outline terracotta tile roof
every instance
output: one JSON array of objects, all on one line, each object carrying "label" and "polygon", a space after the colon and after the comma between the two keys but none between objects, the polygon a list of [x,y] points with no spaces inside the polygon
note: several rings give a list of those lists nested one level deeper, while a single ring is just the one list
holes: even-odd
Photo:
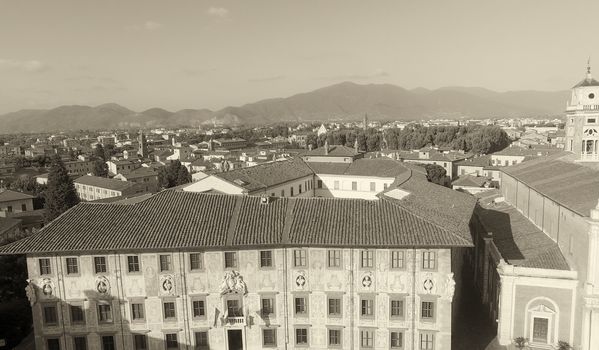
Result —
[{"label": "terracotta tile roof", "polygon": [[491,164],[491,156],[489,155],[484,155],[482,156],[477,156],[466,159],[461,160],[457,162],[456,163],[457,166],[472,166],[483,167],[490,166]]},{"label": "terracotta tile roof", "polygon": [[304,161],[299,158],[265,163],[250,167],[238,169],[226,172],[216,173],[214,175],[227,181],[242,187],[249,192],[257,191],[308,176],[313,175],[313,171]]},{"label": "terracotta tile roof", "polygon": [[559,157],[548,157],[535,159],[502,169],[503,172],[513,177],[526,184],[543,195],[583,216],[589,216],[591,209],[596,207],[599,196],[599,169],[584,165],[580,163],[569,162]]},{"label": "terracotta tile roof", "polygon": [[357,151],[353,148],[342,145],[330,145],[329,148],[328,154],[325,154],[325,147],[320,147],[306,152],[301,156],[320,156],[341,157],[353,157],[362,153]]},{"label": "terracotta tile roof", "polygon": [[135,185],[130,182],[113,179],[88,175],[84,175],[75,179],[73,183],[78,184],[92,186],[113,190],[117,191],[121,191],[129,188]]},{"label": "terracotta tile roof", "polygon": [[460,175],[459,178],[452,182],[452,186],[459,186],[478,187],[482,187],[490,180],[487,178],[482,176]]},{"label": "terracotta tile roof", "polygon": [[555,242],[524,216],[515,208],[504,201],[495,204],[494,200],[502,196],[500,190],[489,190],[475,195],[479,200],[479,204],[476,208],[475,212],[486,232],[491,232],[493,241],[505,261],[512,265],[524,267],[561,270],[570,270],[569,265]]},{"label": "terracotta tile roof", "polygon": [[19,200],[32,199],[35,197],[30,195],[23,193],[15,191],[3,189],[0,189],[0,202],[5,202]]},{"label": "terracotta tile roof", "polygon": [[273,198],[271,203],[261,204],[261,197],[196,193],[177,191],[164,191],[144,201],[133,204],[104,204],[82,203],[69,210],[39,232],[22,240],[0,248],[0,254],[47,253],[117,250],[202,249],[246,248],[250,246],[333,246],[356,247],[437,247],[473,246],[469,232],[457,232],[448,226],[442,226],[432,220],[424,213],[415,214],[412,208],[408,208],[395,201],[386,200],[372,201],[357,199],[315,198]]},{"label": "terracotta tile roof", "polygon": [[357,159],[350,163],[320,162],[307,162],[310,168],[317,174],[353,175],[358,176],[389,177],[395,177],[402,173],[408,171],[403,163],[389,158],[377,158],[371,159],[363,158],[361,159]]}]

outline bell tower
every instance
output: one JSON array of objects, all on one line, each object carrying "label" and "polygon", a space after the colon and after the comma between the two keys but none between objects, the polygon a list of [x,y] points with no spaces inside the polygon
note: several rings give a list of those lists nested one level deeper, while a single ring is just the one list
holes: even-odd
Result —
[{"label": "bell tower", "polygon": [[577,84],[572,89],[571,97],[568,102],[566,110],[566,125],[565,150],[575,153],[577,161],[584,161],[599,162],[599,81],[593,79],[591,73],[590,58],[587,65],[586,78]]}]

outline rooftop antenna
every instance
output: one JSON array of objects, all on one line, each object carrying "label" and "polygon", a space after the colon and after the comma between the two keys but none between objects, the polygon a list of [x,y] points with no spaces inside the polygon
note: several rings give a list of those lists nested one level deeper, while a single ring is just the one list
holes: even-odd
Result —
[{"label": "rooftop antenna", "polygon": [[592,79],[591,74],[590,55],[587,62],[587,80],[591,80]]}]

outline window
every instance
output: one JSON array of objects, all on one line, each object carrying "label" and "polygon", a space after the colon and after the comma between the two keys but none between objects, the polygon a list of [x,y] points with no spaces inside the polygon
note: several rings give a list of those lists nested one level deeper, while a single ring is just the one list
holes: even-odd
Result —
[{"label": "window", "polygon": [[46,342],[47,344],[47,349],[50,350],[60,350],[60,340],[57,338],[48,338]]},{"label": "window", "polygon": [[260,251],[260,265],[262,268],[267,267],[272,267],[272,251]]},{"label": "window", "polygon": [[328,332],[328,342],[329,346],[341,346],[341,330],[337,329],[329,329]]},{"label": "window", "polygon": [[175,350],[179,349],[178,344],[177,334],[175,333],[170,333],[165,335],[165,339],[166,347],[167,350]]},{"label": "window", "polygon": [[361,316],[364,317],[373,317],[374,315],[374,298],[363,298],[361,301]]},{"label": "window", "polygon": [[306,328],[296,328],[296,345],[302,345],[307,346],[308,344],[308,329]]},{"label": "window", "polygon": [[235,252],[226,252],[224,253],[225,261],[225,268],[236,268],[237,266],[237,253]]},{"label": "window", "polygon": [[421,319],[424,321],[430,321],[434,319],[434,311],[435,306],[433,301],[422,301],[421,304]]},{"label": "window", "polygon": [[394,299],[396,300],[391,300],[390,307],[390,314],[392,318],[403,318],[404,316],[404,301],[402,300]]},{"label": "window", "polygon": [[306,265],[306,252],[305,250],[297,249],[293,251],[294,259],[294,266],[297,267],[305,267]]},{"label": "window", "polygon": [[317,180],[317,188],[321,189],[323,187],[323,183],[322,180]]},{"label": "window", "polygon": [[290,189],[290,196],[293,197],[294,195],[294,189],[292,186]]},{"label": "window", "polygon": [[134,255],[132,256],[127,256],[128,268],[128,272],[131,273],[135,272],[139,272],[140,270],[139,256]]},{"label": "window", "polygon": [[364,268],[372,268],[374,265],[374,251],[372,250],[365,250],[361,251],[361,267]]},{"label": "window", "polygon": [[307,301],[306,297],[295,297],[294,301],[295,309],[295,314],[298,315],[306,315],[308,310],[307,305]]},{"label": "window", "polygon": [[109,323],[113,322],[111,308],[110,304],[105,304],[103,303],[98,305],[97,310],[98,308],[98,321],[101,323]]},{"label": "window", "polygon": [[335,268],[339,268],[341,265],[341,250],[329,250],[327,251],[328,259],[328,267]]},{"label": "window", "polygon": [[283,190],[281,190],[281,197],[285,197],[285,191]]},{"label": "window", "polygon": [[361,330],[360,333],[360,347],[363,348],[374,348],[374,331],[372,330]]},{"label": "window", "polygon": [[545,344],[548,343],[549,323],[549,319],[544,317],[533,317],[533,322],[532,341],[536,343],[541,343]]},{"label": "window", "polygon": [[6,207],[8,213],[11,213],[12,211],[12,205],[11,207],[10,205]]},{"label": "window", "polygon": [[175,302],[171,301],[167,301],[169,302],[163,302],[163,314],[165,321],[172,321],[176,320]]},{"label": "window", "polygon": [[21,206],[21,210],[23,211],[27,211],[27,209],[26,204],[22,204]]},{"label": "window", "polygon": [[110,336],[103,336],[101,337],[102,345],[102,350],[116,350],[114,338],[112,335],[108,335]]},{"label": "window", "polygon": [[57,309],[56,305],[44,305],[43,308],[44,325],[49,326],[57,325],[58,321]]},{"label": "window", "polygon": [[160,271],[171,271],[172,259],[171,255],[160,255],[159,257],[160,267]]},{"label": "window", "polygon": [[70,258],[66,258],[66,264],[67,274],[78,274],[78,263],[77,258],[72,257]]},{"label": "window", "polygon": [[208,332],[206,331],[199,331],[194,334],[195,338],[196,350],[198,350],[209,349],[209,345]]},{"label": "window", "polygon": [[339,298],[329,298],[328,301],[328,315],[331,316],[336,317],[340,317],[341,315],[341,299]]},{"label": "window", "polygon": [[40,275],[47,275],[51,274],[50,258],[41,258],[38,260],[39,262]]},{"label": "window", "polygon": [[370,182],[370,190],[371,192],[375,192],[376,190],[376,183],[374,182]]},{"label": "window", "polygon": [[356,181],[352,181],[352,191],[357,191],[357,183]]},{"label": "window", "polygon": [[96,274],[101,273],[106,273],[107,271],[106,258],[104,257],[94,257],[94,270]]},{"label": "window", "polygon": [[403,333],[398,331],[391,331],[390,334],[390,347],[393,349],[399,349],[403,348]]},{"label": "window", "polygon": [[203,300],[193,300],[192,303],[192,307],[193,317],[196,318],[201,318],[206,317],[205,301]]},{"label": "window", "polygon": [[386,183],[384,183],[384,190],[387,190],[388,188],[388,184]]},{"label": "window", "polygon": [[240,300],[236,299],[230,299],[226,301],[227,307],[227,312],[229,317],[241,317],[243,316],[243,312],[241,306]]},{"label": "window", "polygon": [[277,345],[276,334],[276,329],[264,329],[262,330],[263,340],[263,346],[268,347],[273,347]]},{"label": "window", "polygon": [[273,298],[261,298],[261,312],[263,316],[265,316],[274,315],[275,313],[274,307],[275,303],[274,304],[275,299]]},{"label": "window", "polygon": [[420,336],[420,350],[434,350],[434,334],[432,333],[421,333]]},{"label": "window", "polygon": [[596,123],[596,118],[588,118],[587,121],[588,124],[592,124]]},{"label": "window", "polygon": [[131,311],[132,319],[133,321],[137,321],[144,320],[145,316],[144,304],[142,303],[132,303],[131,306]]},{"label": "window", "polygon": [[203,268],[203,254],[201,253],[191,253],[189,254],[190,264],[190,269],[193,270],[202,270]]},{"label": "window", "polygon": [[73,344],[74,350],[87,350],[87,344],[86,337],[84,336],[77,336],[73,338]]},{"label": "window", "polygon": [[340,186],[338,185],[340,185],[338,180],[335,180],[334,183],[334,190],[339,190],[340,188]]},{"label": "window", "polygon": [[402,251],[392,251],[391,254],[391,268],[396,269],[400,269],[404,268],[404,252]]},{"label": "window", "polygon": [[83,308],[81,305],[70,305],[70,311],[71,323],[74,324],[85,324],[85,316]]},{"label": "window", "polygon": [[148,350],[147,341],[146,335],[142,334],[135,334],[133,337],[135,350]]},{"label": "window", "polygon": [[298,185],[298,194],[301,194],[302,192],[302,185],[300,185],[302,184]]},{"label": "window", "polygon": [[422,252],[422,269],[429,270],[434,270],[436,267],[436,252],[432,251],[426,251]]}]

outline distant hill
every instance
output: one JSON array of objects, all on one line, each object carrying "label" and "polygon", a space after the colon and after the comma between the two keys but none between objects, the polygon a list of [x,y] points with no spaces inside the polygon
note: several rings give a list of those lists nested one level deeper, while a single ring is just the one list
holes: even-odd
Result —
[{"label": "distant hill", "polygon": [[159,108],[154,108],[141,112],[135,112],[116,104],[104,104],[96,107],[82,106],[62,106],[49,110],[24,110],[0,115],[0,133],[24,132],[33,131],[152,127],[196,126],[202,123],[257,124],[284,121],[319,120],[358,120],[367,112],[371,119],[386,120],[409,120],[466,117],[476,118],[499,117],[548,116],[561,115],[570,92],[566,91],[547,92],[537,91],[520,91],[498,92],[476,87],[446,87],[434,90],[419,88],[408,90],[398,86],[386,84],[361,85],[349,82],[345,82],[284,98],[267,99],[237,107],[227,107],[217,111],[188,109],[172,112]]}]

